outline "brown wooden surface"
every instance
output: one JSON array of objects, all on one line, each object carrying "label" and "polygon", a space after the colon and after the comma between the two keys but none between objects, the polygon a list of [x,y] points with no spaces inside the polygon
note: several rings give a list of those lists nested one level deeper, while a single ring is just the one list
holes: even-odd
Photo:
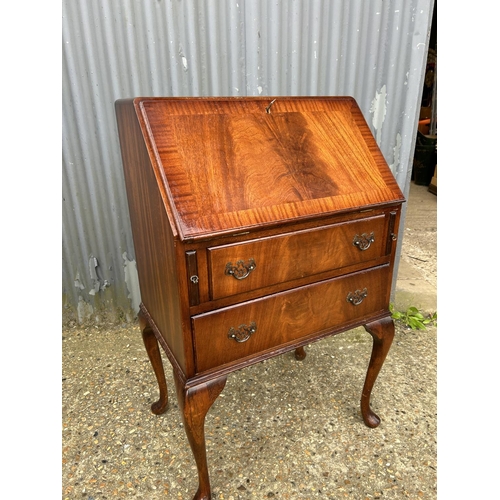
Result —
[{"label": "brown wooden surface", "polygon": [[373,339],[373,345],[372,352],[362,392],[361,401],[361,411],[364,422],[367,426],[372,428],[377,427],[380,423],[380,418],[372,410],[370,406],[370,401],[372,389],[388,353],[394,337],[394,323],[391,317],[387,317],[365,325],[366,331],[370,333]]},{"label": "brown wooden surface", "polygon": [[[385,250],[384,232],[386,221],[384,215],[353,222],[290,233],[283,235],[255,240],[244,243],[208,248],[211,290],[213,299],[257,289],[277,283],[281,283],[362,262],[367,262],[383,255]],[[246,278],[239,280],[225,273],[226,263],[235,263],[240,260],[247,262],[252,257],[257,267]],[[375,240],[366,250],[360,250],[353,242],[355,235],[370,234],[373,232]]]},{"label": "brown wooden surface", "polygon": [[306,358],[307,354],[305,350],[304,346],[302,346],[295,349],[295,354],[294,352],[295,357],[298,361],[302,361]]},{"label": "brown wooden surface", "polygon": [[[223,388],[228,373],[295,348],[297,360],[305,357],[304,344],[364,324],[375,340],[361,399],[361,410],[366,426],[375,427],[381,421],[370,408],[370,393],[391,344],[394,330],[388,309],[402,194],[354,99],[345,97],[278,97],[269,109],[272,97],[245,98],[140,98],[116,101],[116,111],[142,301],[140,321],[144,342],[159,384],[160,398],[151,408],[156,414],[164,411],[169,400],[158,344],[162,346],[174,370],[175,383],[186,432],[197,464],[199,487],[194,500],[209,500],[210,490],[203,424],[207,412]],[[225,273],[226,263],[253,259],[257,266],[241,281]],[[374,234],[374,240],[364,252],[353,244],[355,236]],[[366,289],[367,295],[357,306],[347,300],[348,294]]]},{"label": "brown wooden surface", "polygon": [[181,295],[179,291],[177,260],[175,253],[174,236],[158,185],[158,181],[149,159],[132,101],[123,100],[116,103],[116,110],[124,173],[131,221],[142,302],[153,319],[162,335],[185,373],[192,372],[192,350],[189,339],[183,339],[182,326]]},{"label": "brown wooden surface", "polygon": [[[384,310],[387,306],[387,291],[389,287],[389,266],[383,266],[376,269],[353,274],[285,292],[194,317],[193,322],[196,351],[196,369],[200,372],[252,355],[273,347],[317,333],[332,329],[359,317],[365,317]],[[254,321],[258,330],[245,342],[239,343],[227,337],[231,327],[238,328],[242,325],[249,325]],[[360,305],[354,306],[346,300],[348,293],[364,289],[368,289],[368,295]]]},{"label": "brown wooden surface", "polygon": [[158,342],[152,329],[147,319],[143,313],[139,312],[139,322],[145,347],[159,386],[159,399],[151,405],[152,412],[157,415],[164,413],[167,409],[168,403],[168,393],[166,380],[161,355],[159,348]]},{"label": "brown wooden surface", "polygon": [[181,411],[186,434],[194,456],[197,468],[199,480],[199,487],[192,500],[211,500],[211,492],[207,459],[204,427],[206,414],[219,395],[222,391],[226,383],[227,377],[220,377],[214,380],[200,384],[196,387],[188,388],[185,385],[183,380],[178,377],[178,375],[174,370],[174,378],[179,406]]},{"label": "brown wooden surface", "polygon": [[162,177],[162,187],[181,239],[194,238],[272,224],[292,219],[308,218],[392,202],[400,202],[403,197],[372,136],[357,105],[352,98],[278,98],[268,114],[266,108],[272,98],[205,98],[201,99],[149,98],[135,100],[152,160]]}]

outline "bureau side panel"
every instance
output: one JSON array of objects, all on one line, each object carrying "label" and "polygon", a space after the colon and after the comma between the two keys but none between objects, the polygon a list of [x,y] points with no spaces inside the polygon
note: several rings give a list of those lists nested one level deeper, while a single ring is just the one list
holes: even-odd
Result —
[{"label": "bureau side panel", "polygon": [[176,242],[169,222],[133,105],[133,101],[123,100],[115,104],[126,186],[138,271],[142,302],[148,311],[184,373],[189,371],[190,357],[185,351],[191,347],[183,342],[181,303],[177,279]]}]

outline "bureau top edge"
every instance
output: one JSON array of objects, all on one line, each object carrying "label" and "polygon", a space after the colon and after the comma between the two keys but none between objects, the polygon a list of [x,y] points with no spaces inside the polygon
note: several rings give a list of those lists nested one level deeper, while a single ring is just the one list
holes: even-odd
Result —
[{"label": "bureau top edge", "polygon": [[240,227],[236,230],[232,230],[213,232],[208,232],[204,234],[198,234],[194,237],[185,235],[180,232],[176,235],[176,239],[186,244],[194,244],[210,242],[217,240],[228,240],[234,238],[240,238],[248,239],[259,238],[264,235],[281,233],[285,233],[298,228],[312,228],[325,225],[338,224],[370,217],[394,210],[400,210],[401,204],[407,201],[403,199],[394,202],[381,205],[365,206],[357,210],[352,210],[341,212],[325,213],[315,216],[304,218],[296,218],[288,220],[280,220],[264,224],[257,224],[252,226]]}]

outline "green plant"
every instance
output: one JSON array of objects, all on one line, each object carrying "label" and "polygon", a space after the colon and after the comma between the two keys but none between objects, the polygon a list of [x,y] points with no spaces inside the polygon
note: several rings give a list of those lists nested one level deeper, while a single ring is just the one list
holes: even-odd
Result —
[{"label": "green plant", "polygon": [[411,306],[404,312],[400,312],[395,309],[393,304],[390,304],[389,308],[393,319],[399,321],[408,327],[414,330],[425,330],[427,325],[433,325],[437,326],[437,312],[434,312],[431,316],[430,314],[425,317],[415,306]]}]

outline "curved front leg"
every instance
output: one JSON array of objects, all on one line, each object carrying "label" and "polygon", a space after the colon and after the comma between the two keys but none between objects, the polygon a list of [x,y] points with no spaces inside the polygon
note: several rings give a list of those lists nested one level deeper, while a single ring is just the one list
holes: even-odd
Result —
[{"label": "curved front leg", "polygon": [[159,387],[159,400],[151,405],[152,412],[157,415],[164,413],[166,411],[168,404],[168,398],[167,385],[162,360],[158,342],[147,320],[140,310],[138,316],[143,340],[146,350],[154,371]]},{"label": "curved front leg", "polygon": [[375,428],[380,424],[380,418],[370,409],[370,398],[373,387],[379,373],[392,343],[394,336],[394,321],[390,317],[363,325],[366,330],[373,338],[373,345],[372,352],[361,397],[361,411],[364,422],[368,427]]},{"label": "curved front leg", "polygon": [[178,376],[174,369],[174,378],[176,386],[178,400],[186,432],[197,466],[199,481],[199,486],[193,500],[210,500],[211,496],[211,492],[206,454],[206,450],[204,426],[206,414],[225,386],[227,378],[226,376],[186,389],[184,382]]}]

